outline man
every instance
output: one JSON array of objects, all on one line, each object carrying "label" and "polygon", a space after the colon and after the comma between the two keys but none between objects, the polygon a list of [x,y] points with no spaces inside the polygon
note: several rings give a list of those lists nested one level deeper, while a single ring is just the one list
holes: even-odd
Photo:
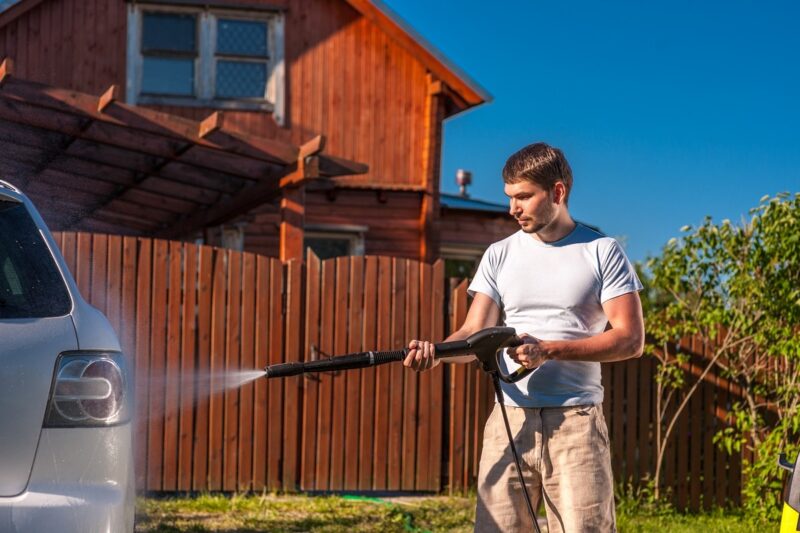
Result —
[{"label": "man", "polygon": [[[536,370],[516,384],[502,384],[511,427],[523,466],[523,473],[535,509],[544,497],[549,532],[616,531],[609,443],[601,406],[603,395],[599,364],[641,356],[644,336],[641,306],[638,293],[642,286],[618,242],[572,220],[567,204],[573,180],[571,170],[561,150],[536,142],[511,155],[503,169],[504,191],[510,200],[510,213],[519,223],[520,231],[488,247],[468,291],[474,298],[463,326],[446,340],[463,340],[476,331],[502,323],[515,328],[525,344],[506,350],[504,373],[522,366]],[[487,420],[479,471],[476,531],[529,531],[533,530],[516,474],[501,414],[497,405]],[[434,347],[429,341],[411,340],[405,366],[421,371],[436,366]],[[466,355],[453,362],[468,362],[475,358]]]}]

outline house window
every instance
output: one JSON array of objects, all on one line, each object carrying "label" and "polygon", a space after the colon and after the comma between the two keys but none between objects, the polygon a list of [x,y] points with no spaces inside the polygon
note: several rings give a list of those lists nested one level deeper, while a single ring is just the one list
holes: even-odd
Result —
[{"label": "house window", "polygon": [[440,257],[445,260],[445,276],[449,278],[470,278],[474,276],[485,248],[467,245],[451,244],[443,243],[440,248]]},{"label": "house window", "polygon": [[250,109],[271,111],[278,123],[283,124],[284,98],[283,14],[276,11],[230,11],[191,7],[138,4],[129,5],[127,101],[132,104],[178,105],[227,109]]},{"label": "house window", "polygon": [[310,249],[321,259],[327,259],[342,256],[357,256],[364,255],[364,233],[369,229],[365,226],[335,225],[311,225],[305,227],[304,250]]}]

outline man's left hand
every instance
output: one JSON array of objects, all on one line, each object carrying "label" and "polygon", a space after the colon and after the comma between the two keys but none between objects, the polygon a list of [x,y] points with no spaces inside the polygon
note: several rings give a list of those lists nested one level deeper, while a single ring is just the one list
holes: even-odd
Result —
[{"label": "man's left hand", "polygon": [[542,365],[548,359],[544,348],[543,341],[526,333],[518,335],[523,342],[523,344],[519,346],[508,348],[507,353],[514,361],[528,369],[533,369]]}]

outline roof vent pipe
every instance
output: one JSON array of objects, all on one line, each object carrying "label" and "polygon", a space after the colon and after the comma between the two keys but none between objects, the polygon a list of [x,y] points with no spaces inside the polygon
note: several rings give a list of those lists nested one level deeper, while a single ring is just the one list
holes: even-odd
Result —
[{"label": "roof vent pipe", "polygon": [[465,198],[468,198],[467,187],[472,184],[472,174],[470,171],[462,169],[458,169],[456,173],[456,181],[460,188],[459,195]]}]

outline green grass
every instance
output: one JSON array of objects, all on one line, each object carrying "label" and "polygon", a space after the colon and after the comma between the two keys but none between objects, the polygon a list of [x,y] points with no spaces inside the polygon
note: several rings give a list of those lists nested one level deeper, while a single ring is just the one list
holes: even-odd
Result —
[{"label": "green grass", "polygon": [[[475,497],[454,498],[442,497],[403,498],[388,501],[375,498],[338,496],[274,495],[255,496],[205,494],[192,497],[144,498],[138,499],[136,533],[214,533],[299,532],[304,531],[327,532],[470,532],[473,528]],[[679,513],[669,508],[658,507],[625,500],[617,506],[618,528],[621,533],[655,532],[686,533],[730,533],[777,530],[777,524],[760,523],[747,518],[738,512],[717,510],[699,515]]]}]

